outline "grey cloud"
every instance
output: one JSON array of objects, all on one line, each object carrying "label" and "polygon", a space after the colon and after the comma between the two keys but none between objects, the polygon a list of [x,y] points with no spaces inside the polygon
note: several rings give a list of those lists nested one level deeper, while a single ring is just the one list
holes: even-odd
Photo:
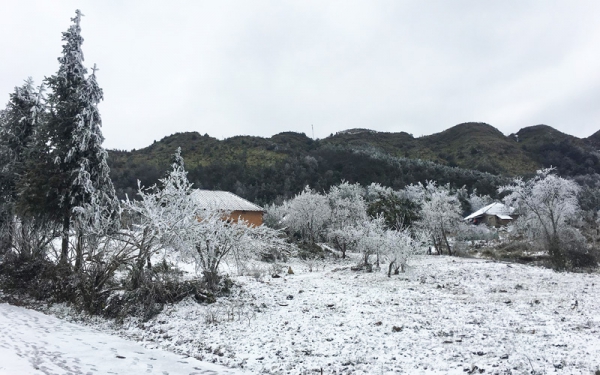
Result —
[{"label": "grey cloud", "polygon": [[600,3],[593,1],[563,2],[519,1],[485,2],[476,1],[276,2],[230,2],[66,1],[62,2],[22,1],[6,6],[0,17],[0,32],[11,37],[0,41],[0,49],[5,57],[0,62],[0,91],[7,95],[30,74],[38,81],[55,72],[60,51],[60,33],[66,29],[75,8],[80,7],[86,16],[82,22],[86,65],[99,64],[99,82],[106,94],[101,107],[107,148],[139,148],[176,131],[197,131],[221,138],[242,134],[268,136],[287,130],[309,133],[314,123],[316,138],[352,127],[366,127],[382,131],[405,131],[418,135],[434,133],[464,121],[486,121],[507,134],[526,126],[545,123],[567,133],[584,138],[598,130],[597,89],[600,83],[599,65]]}]

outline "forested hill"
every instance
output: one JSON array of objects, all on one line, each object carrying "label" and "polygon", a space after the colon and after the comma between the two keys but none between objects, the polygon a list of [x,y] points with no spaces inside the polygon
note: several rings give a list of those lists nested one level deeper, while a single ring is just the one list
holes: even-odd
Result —
[{"label": "forested hill", "polygon": [[314,140],[301,133],[285,132],[269,138],[241,136],[220,140],[194,132],[170,135],[144,149],[129,151],[109,151],[112,178],[120,196],[135,196],[138,178],[146,186],[151,185],[166,173],[175,149],[181,146],[190,180],[198,187],[231,191],[248,199],[262,204],[271,202],[280,197],[288,198],[299,192],[306,185],[322,191],[343,180],[365,184],[376,182],[396,188],[421,181],[434,180],[459,187],[465,184],[469,189],[477,188],[480,193],[493,194],[497,185],[505,182],[507,177],[528,174],[543,166],[555,166],[563,177],[600,172],[600,154],[595,151],[600,148],[600,133],[581,139],[562,133],[548,126],[541,125],[524,128],[517,133],[506,136],[492,126],[482,123],[467,123],[457,125],[440,133],[417,138],[407,133],[386,133],[360,129],[347,130],[320,140]]}]

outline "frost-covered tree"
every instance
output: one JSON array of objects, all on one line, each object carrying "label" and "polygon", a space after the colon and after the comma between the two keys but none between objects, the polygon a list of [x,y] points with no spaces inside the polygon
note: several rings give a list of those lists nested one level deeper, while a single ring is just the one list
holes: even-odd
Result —
[{"label": "frost-covered tree", "polygon": [[421,248],[421,240],[413,238],[408,230],[403,230],[399,231],[393,230],[387,230],[385,239],[387,251],[387,256],[389,260],[388,273],[388,277],[391,277],[393,271],[395,275],[401,272],[405,272],[408,262],[414,255],[418,253]]},{"label": "frost-covered tree", "polygon": [[[36,128],[42,120],[45,108],[43,94],[43,86],[36,90],[30,77],[21,87],[16,87],[10,98],[5,110],[0,113],[0,229],[2,248],[11,248],[13,244],[13,237],[15,233],[15,226],[19,225],[18,221],[15,216],[15,211],[18,198],[17,189],[20,177],[24,173],[26,156]],[[29,250],[22,254],[27,256]]]},{"label": "frost-covered tree", "polygon": [[136,289],[143,275],[145,264],[149,270],[151,266],[151,254],[157,251],[173,245],[177,239],[176,235],[185,231],[196,222],[195,208],[191,199],[192,185],[188,180],[180,148],[178,148],[174,156],[172,168],[165,178],[159,180],[159,184],[148,188],[143,188],[138,180],[138,200],[130,200],[128,196],[124,202],[124,213],[128,220],[128,230],[122,232],[122,239],[127,242],[136,249],[137,253],[132,271],[132,286]]},{"label": "frost-covered tree", "polygon": [[[29,206],[47,212],[62,224],[61,262],[66,264],[69,254],[69,237],[78,213],[88,210],[90,206],[100,210],[101,214],[113,215],[115,202],[115,191],[110,179],[106,152],[102,147],[101,118],[96,105],[102,100],[103,94],[96,81],[96,67],[89,76],[83,64],[84,59],[81,47],[83,42],[80,25],[82,14],[78,9],[72,24],[62,37],[64,44],[58,72],[45,80],[50,90],[48,95],[49,113],[48,120],[37,136],[36,143],[28,165],[27,180],[23,187],[23,195],[29,198]],[[80,247],[76,245],[77,254],[76,261],[80,265],[82,253]]]},{"label": "frost-covered tree", "polygon": [[494,200],[488,195],[478,195],[477,193],[477,189],[474,189],[472,193],[469,195],[468,200],[470,207],[470,212],[474,212],[494,202]]},{"label": "frost-covered tree", "polygon": [[[82,97],[87,104],[78,118],[78,124],[73,133],[73,147],[70,151],[78,160],[79,167],[76,172],[76,176],[72,184],[72,202],[74,206],[72,210],[75,216],[79,241],[76,246],[76,269],[81,264],[82,256],[83,237],[92,235],[96,236],[104,234],[108,231],[116,229],[120,212],[120,206],[110,176],[110,171],[107,161],[108,154],[102,146],[104,138],[100,129],[101,121],[97,106],[102,97],[102,91],[96,83],[95,67],[87,79],[87,85],[83,86]],[[104,232],[98,233],[91,233],[84,228],[93,228]]]},{"label": "frost-covered tree", "polygon": [[367,220],[366,204],[363,197],[364,193],[364,189],[358,184],[350,184],[347,182],[343,182],[339,185],[331,187],[327,197],[331,210],[330,222],[326,233],[328,241],[332,243],[335,248],[342,253],[342,258],[346,258],[346,251],[355,244],[356,239],[354,234],[357,227]]},{"label": "frost-covered tree", "polygon": [[355,247],[362,255],[361,266],[364,266],[369,271],[373,269],[373,264],[371,261],[371,256],[376,255],[376,265],[379,266],[382,254],[387,251],[386,231],[383,216],[377,216],[379,217],[366,219],[359,227],[353,228],[353,236],[356,242]]},{"label": "frost-covered tree", "polygon": [[559,177],[553,173],[553,167],[538,171],[535,177],[529,180],[518,178],[510,185],[499,187],[499,193],[509,193],[504,199],[505,204],[516,208],[516,212],[520,215],[519,220],[525,223],[529,234],[531,238],[541,240],[543,245],[548,252],[556,269],[564,269],[566,265],[566,258],[563,248],[565,244],[563,239],[571,225],[570,221],[576,217],[580,210],[577,197],[580,188],[575,182]]},{"label": "frost-covered tree", "polygon": [[288,212],[284,219],[285,225],[289,230],[300,233],[302,239],[307,242],[314,243],[323,235],[325,228],[331,217],[331,209],[327,197],[316,192],[306,186],[304,190],[287,203],[287,208]]},{"label": "frost-covered tree", "polygon": [[279,205],[275,203],[266,206],[263,221],[263,223],[269,227],[277,229],[283,229],[285,226],[285,218],[288,212],[288,205],[286,200],[283,203]]},{"label": "frost-covered tree", "polygon": [[429,181],[424,185],[414,185],[409,188],[412,194],[420,196],[421,202],[421,218],[417,225],[428,233],[436,249],[441,253],[442,246],[445,246],[449,255],[452,255],[452,250],[448,240],[448,236],[449,232],[457,228],[462,219],[460,202],[456,196],[452,194],[449,185],[438,186],[435,182]]},{"label": "frost-covered tree", "polygon": [[197,221],[183,231],[178,234],[174,246],[180,253],[183,260],[192,262],[195,266],[197,272],[201,273],[205,282],[210,289],[216,289],[220,280],[219,268],[224,260],[231,259],[239,269],[243,268],[248,260],[260,254],[268,247],[286,247],[284,241],[280,239],[279,232],[266,226],[251,226],[245,220],[232,221],[223,219],[229,214],[218,210],[207,210],[202,212]]},{"label": "frost-covered tree", "polygon": [[364,220],[366,217],[366,204],[363,196],[365,192],[363,187],[358,184],[351,184],[345,181],[340,184],[331,187],[327,197],[331,210],[331,219],[332,225],[343,226],[348,223],[355,223]]},{"label": "frost-covered tree", "polygon": [[[219,268],[224,259],[231,259],[240,263],[269,247],[281,247],[286,246],[280,238],[278,231],[264,226],[251,226],[242,220],[235,221],[226,220],[229,214],[216,208],[204,207],[192,196],[192,184],[188,181],[182,158],[178,149],[172,169],[166,178],[159,180],[160,185],[147,189],[139,188],[140,201],[126,201],[126,208],[139,219],[133,230],[148,239],[147,246],[148,251],[153,248],[172,248],[180,254],[182,260],[193,263],[209,288],[216,289],[220,279]],[[138,258],[143,261],[149,253],[145,252]]]}]

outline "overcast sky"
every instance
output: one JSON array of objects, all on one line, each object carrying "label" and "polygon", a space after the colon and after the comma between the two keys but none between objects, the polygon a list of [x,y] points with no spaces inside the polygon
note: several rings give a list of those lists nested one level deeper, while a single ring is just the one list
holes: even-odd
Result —
[{"label": "overcast sky", "polygon": [[37,84],[57,71],[62,47],[61,33],[67,29],[77,7],[86,15],[81,22],[86,67],[98,64],[97,78],[106,98],[100,105],[106,148],[138,149],[175,132],[196,131],[220,138],[242,135],[270,136],[283,131],[303,132],[319,139],[341,130],[359,127],[392,132],[404,131],[417,136],[439,132],[459,123],[473,121],[490,123],[507,135],[529,125],[546,124],[577,137],[588,137],[600,128],[600,1],[420,1],[159,1],[58,1],[0,0],[0,95],[2,108],[13,88],[30,75]]}]

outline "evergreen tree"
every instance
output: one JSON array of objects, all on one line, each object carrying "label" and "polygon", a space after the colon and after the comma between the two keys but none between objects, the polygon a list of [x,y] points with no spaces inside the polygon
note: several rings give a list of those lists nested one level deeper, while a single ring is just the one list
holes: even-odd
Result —
[{"label": "evergreen tree", "polygon": [[[51,215],[62,224],[61,262],[67,262],[69,247],[69,236],[73,226],[73,220],[86,221],[84,226],[89,227],[89,221],[101,221],[113,215],[118,203],[115,198],[114,188],[109,176],[106,151],[102,147],[101,119],[96,105],[103,99],[102,91],[96,82],[95,67],[89,77],[83,63],[84,59],[81,47],[83,42],[80,25],[82,14],[78,9],[72,24],[62,37],[64,43],[62,56],[58,58],[60,65],[57,73],[45,79],[51,90],[48,96],[50,111],[48,121],[40,132],[29,165],[28,178],[24,186],[24,196],[28,197],[30,205],[35,203],[38,210],[42,210]],[[77,256],[77,263],[81,264],[81,231],[78,235]]]},{"label": "evergreen tree", "polygon": [[18,199],[17,192],[17,186],[19,178],[23,174],[27,151],[34,134],[35,129],[44,115],[43,86],[36,92],[31,77],[20,87],[16,87],[14,93],[10,94],[10,98],[6,108],[0,115],[0,215],[1,245],[3,249],[11,247],[14,228],[15,208]]}]

